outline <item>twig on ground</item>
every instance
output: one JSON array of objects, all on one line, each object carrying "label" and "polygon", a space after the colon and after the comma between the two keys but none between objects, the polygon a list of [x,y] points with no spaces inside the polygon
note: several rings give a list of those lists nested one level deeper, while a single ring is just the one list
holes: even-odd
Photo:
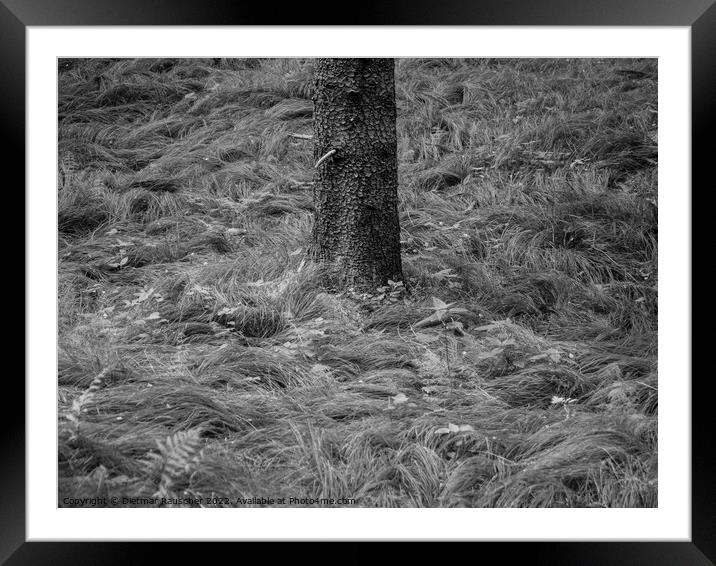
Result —
[{"label": "twig on ground", "polygon": [[289,133],[288,136],[294,138],[300,139],[311,140],[313,139],[313,135],[309,134]]},{"label": "twig on ground", "polygon": [[314,168],[318,168],[322,162],[323,162],[331,156],[336,153],[337,149],[333,149],[329,151],[318,160],[315,165]]}]

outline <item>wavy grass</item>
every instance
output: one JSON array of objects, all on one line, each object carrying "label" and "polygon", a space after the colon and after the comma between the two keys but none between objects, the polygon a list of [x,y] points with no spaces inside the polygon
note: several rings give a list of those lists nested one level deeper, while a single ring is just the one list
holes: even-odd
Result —
[{"label": "wavy grass", "polygon": [[[656,64],[654,60],[546,59],[408,59],[396,61],[401,237],[404,269],[410,294],[355,296],[320,288],[324,273],[308,259],[312,219],[311,59],[166,59],[60,60],[58,122],[59,497],[134,496],[128,506],[154,506],[154,495],[174,506],[192,506],[181,498],[202,498],[203,506],[262,505],[248,500],[259,497],[318,498],[320,507],[333,497],[361,507],[655,507],[658,487],[657,262],[658,233]],[[447,319],[418,324],[435,311],[434,297],[453,305]]]}]

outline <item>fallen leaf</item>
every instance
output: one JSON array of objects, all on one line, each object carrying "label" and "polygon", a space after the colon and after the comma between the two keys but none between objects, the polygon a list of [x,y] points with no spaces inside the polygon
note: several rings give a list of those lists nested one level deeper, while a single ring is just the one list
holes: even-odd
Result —
[{"label": "fallen leaf", "polygon": [[218,316],[228,315],[232,315],[236,313],[239,309],[238,307],[225,307],[220,310],[217,313]]},{"label": "fallen leaf", "polygon": [[446,310],[454,303],[448,304],[447,304],[443,301],[435,297],[432,297],[433,306],[432,308],[436,310]]},{"label": "fallen leaf", "polygon": [[416,333],[414,336],[415,340],[420,343],[425,344],[432,343],[440,338],[437,336],[425,333]]},{"label": "fallen leaf", "polygon": [[405,394],[401,393],[398,393],[398,394],[392,397],[393,403],[396,405],[404,403],[408,400],[408,398]]},{"label": "fallen leaf", "polygon": [[446,329],[453,330],[454,333],[459,336],[464,336],[463,325],[460,321],[453,321],[445,325]]},{"label": "fallen leaf", "polygon": [[135,304],[143,302],[151,297],[155,290],[154,288],[151,288],[146,291],[142,291],[134,294],[137,298],[132,302]]},{"label": "fallen leaf", "polygon": [[433,325],[440,323],[442,319],[445,314],[445,311],[436,311],[436,312],[425,318],[421,320],[414,325],[414,328],[420,328]]},{"label": "fallen leaf", "polygon": [[452,268],[448,268],[437,272],[434,275],[434,277],[439,278],[452,278],[457,277],[457,274],[456,274],[452,272]]},{"label": "fallen leaf", "polygon": [[459,307],[452,307],[448,310],[450,314],[470,314],[468,313],[472,312],[465,308]]}]

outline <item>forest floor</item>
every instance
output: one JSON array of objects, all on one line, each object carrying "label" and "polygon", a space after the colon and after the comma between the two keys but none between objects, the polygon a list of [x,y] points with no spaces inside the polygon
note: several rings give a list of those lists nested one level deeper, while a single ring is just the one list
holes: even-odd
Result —
[{"label": "forest floor", "polygon": [[202,506],[262,505],[251,498],[317,498],[294,506],[422,507],[655,507],[657,501],[657,60],[486,60],[410,59],[396,61],[400,214],[404,272],[411,294],[391,286],[361,297],[322,290],[320,271],[305,257],[312,221],[313,144],[310,59],[62,60],[59,66],[58,182],[59,498],[128,497],[202,498]]}]

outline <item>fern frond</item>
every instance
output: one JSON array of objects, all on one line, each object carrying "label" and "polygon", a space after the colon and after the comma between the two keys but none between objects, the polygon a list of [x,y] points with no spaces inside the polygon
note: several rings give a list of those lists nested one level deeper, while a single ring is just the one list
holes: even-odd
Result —
[{"label": "fern frond", "polygon": [[162,458],[161,479],[155,497],[161,497],[166,498],[170,496],[172,487],[178,480],[188,477],[198,466],[203,456],[201,449],[201,430],[197,428],[187,431],[179,431],[167,437],[165,441],[157,441],[157,445]]},{"label": "fern frond", "polygon": [[112,368],[108,367],[100,372],[93,380],[88,388],[78,397],[73,400],[70,410],[63,413],[63,417],[73,425],[73,430],[70,431],[69,440],[74,440],[78,438],[82,411],[85,406],[91,402],[94,397],[96,392],[104,386],[106,377],[110,372]]},{"label": "fern frond", "polygon": [[100,389],[101,389],[107,376],[110,372],[112,368],[108,367],[104,369],[94,378],[86,392],[87,393],[91,393],[93,394]]}]

